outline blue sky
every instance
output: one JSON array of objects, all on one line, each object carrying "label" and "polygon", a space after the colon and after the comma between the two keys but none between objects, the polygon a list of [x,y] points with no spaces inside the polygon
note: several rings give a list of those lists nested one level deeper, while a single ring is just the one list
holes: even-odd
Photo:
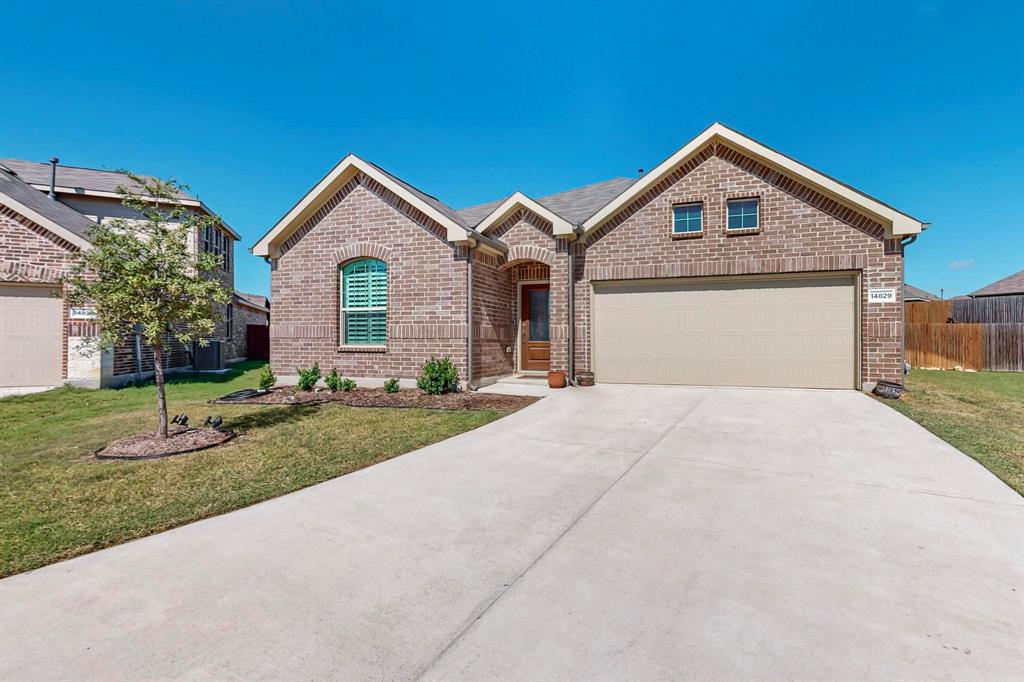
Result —
[{"label": "blue sky", "polygon": [[3,8],[5,50],[0,75],[0,155],[43,161],[55,154],[70,165],[125,169],[180,179],[244,236],[236,251],[238,289],[262,293],[269,290],[269,269],[246,251],[300,196],[348,151],[358,153],[458,209],[520,191],[536,196],[652,167],[713,121],[722,122],[934,225],[908,251],[907,282],[937,292],[960,295],[1024,267],[1024,56],[1021,3],[909,3],[605,3],[261,3],[10,3]]}]

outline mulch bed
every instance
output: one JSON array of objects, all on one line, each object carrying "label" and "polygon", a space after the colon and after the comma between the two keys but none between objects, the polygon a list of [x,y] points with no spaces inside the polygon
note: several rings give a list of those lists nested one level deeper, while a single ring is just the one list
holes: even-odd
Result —
[{"label": "mulch bed", "polygon": [[138,434],[112,442],[95,454],[98,459],[142,460],[159,458],[201,450],[219,445],[233,438],[236,434],[231,431],[206,428],[183,427],[172,425],[169,429],[168,439],[161,438],[155,433]]},{"label": "mulch bed", "polygon": [[514,412],[538,400],[538,397],[471,392],[462,392],[439,395],[429,395],[418,389],[403,389],[396,393],[388,393],[382,388],[357,388],[348,392],[331,392],[327,390],[305,391],[290,386],[283,387],[242,399],[227,401],[220,400],[210,401],[215,403],[284,405],[315,404],[330,403],[356,407],[420,408],[454,410],[493,410],[507,412]]}]

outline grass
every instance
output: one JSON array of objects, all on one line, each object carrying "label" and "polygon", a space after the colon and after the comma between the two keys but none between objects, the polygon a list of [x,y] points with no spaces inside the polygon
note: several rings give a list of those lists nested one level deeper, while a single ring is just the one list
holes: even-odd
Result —
[{"label": "grass", "polygon": [[347,407],[336,405],[301,406],[209,405],[205,401],[241,388],[254,387],[260,363],[241,363],[225,375],[177,375],[168,382],[169,413],[188,412],[191,422],[200,422],[209,414],[219,414],[240,436],[223,447],[169,458],[135,462],[95,460],[91,454],[112,439],[155,428],[155,391],[152,385],[119,389],[89,390],[69,388],[0,400],[0,577],[13,574],[266,500],[376,463],[480,426],[503,416],[501,412]]},{"label": "grass", "polygon": [[900,401],[883,401],[979,462],[1020,494],[1024,495],[1024,374],[1007,372],[962,372],[913,369],[907,379],[908,391]]}]

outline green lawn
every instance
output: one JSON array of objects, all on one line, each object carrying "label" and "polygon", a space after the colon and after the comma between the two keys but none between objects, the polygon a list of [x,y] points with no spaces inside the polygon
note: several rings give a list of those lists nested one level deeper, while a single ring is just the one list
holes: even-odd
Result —
[{"label": "green lawn", "polygon": [[0,576],[13,574],[258,502],[356,470],[477,427],[503,416],[500,412],[347,407],[334,405],[308,406],[243,406],[207,405],[205,401],[237,389],[255,386],[260,363],[242,363],[226,375],[178,375],[168,385],[169,413],[187,412],[193,424],[218,413],[240,436],[223,447],[164,459],[134,462],[96,460],[91,454],[110,440],[133,433],[155,429],[155,391],[151,385],[113,390],[59,389],[40,394],[0,400]]},{"label": "green lawn", "polygon": [[1008,372],[963,372],[913,369],[907,379],[908,391],[900,401],[883,401],[978,461],[1018,492],[1024,495],[1024,374]]}]

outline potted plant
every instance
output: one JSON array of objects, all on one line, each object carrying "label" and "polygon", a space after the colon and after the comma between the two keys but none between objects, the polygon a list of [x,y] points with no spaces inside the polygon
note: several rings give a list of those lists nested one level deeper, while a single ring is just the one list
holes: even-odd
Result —
[{"label": "potted plant", "polygon": [[564,388],[567,383],[566,373],[562,371],[549,371],[547,374],[548,384],[550,388]]}]

